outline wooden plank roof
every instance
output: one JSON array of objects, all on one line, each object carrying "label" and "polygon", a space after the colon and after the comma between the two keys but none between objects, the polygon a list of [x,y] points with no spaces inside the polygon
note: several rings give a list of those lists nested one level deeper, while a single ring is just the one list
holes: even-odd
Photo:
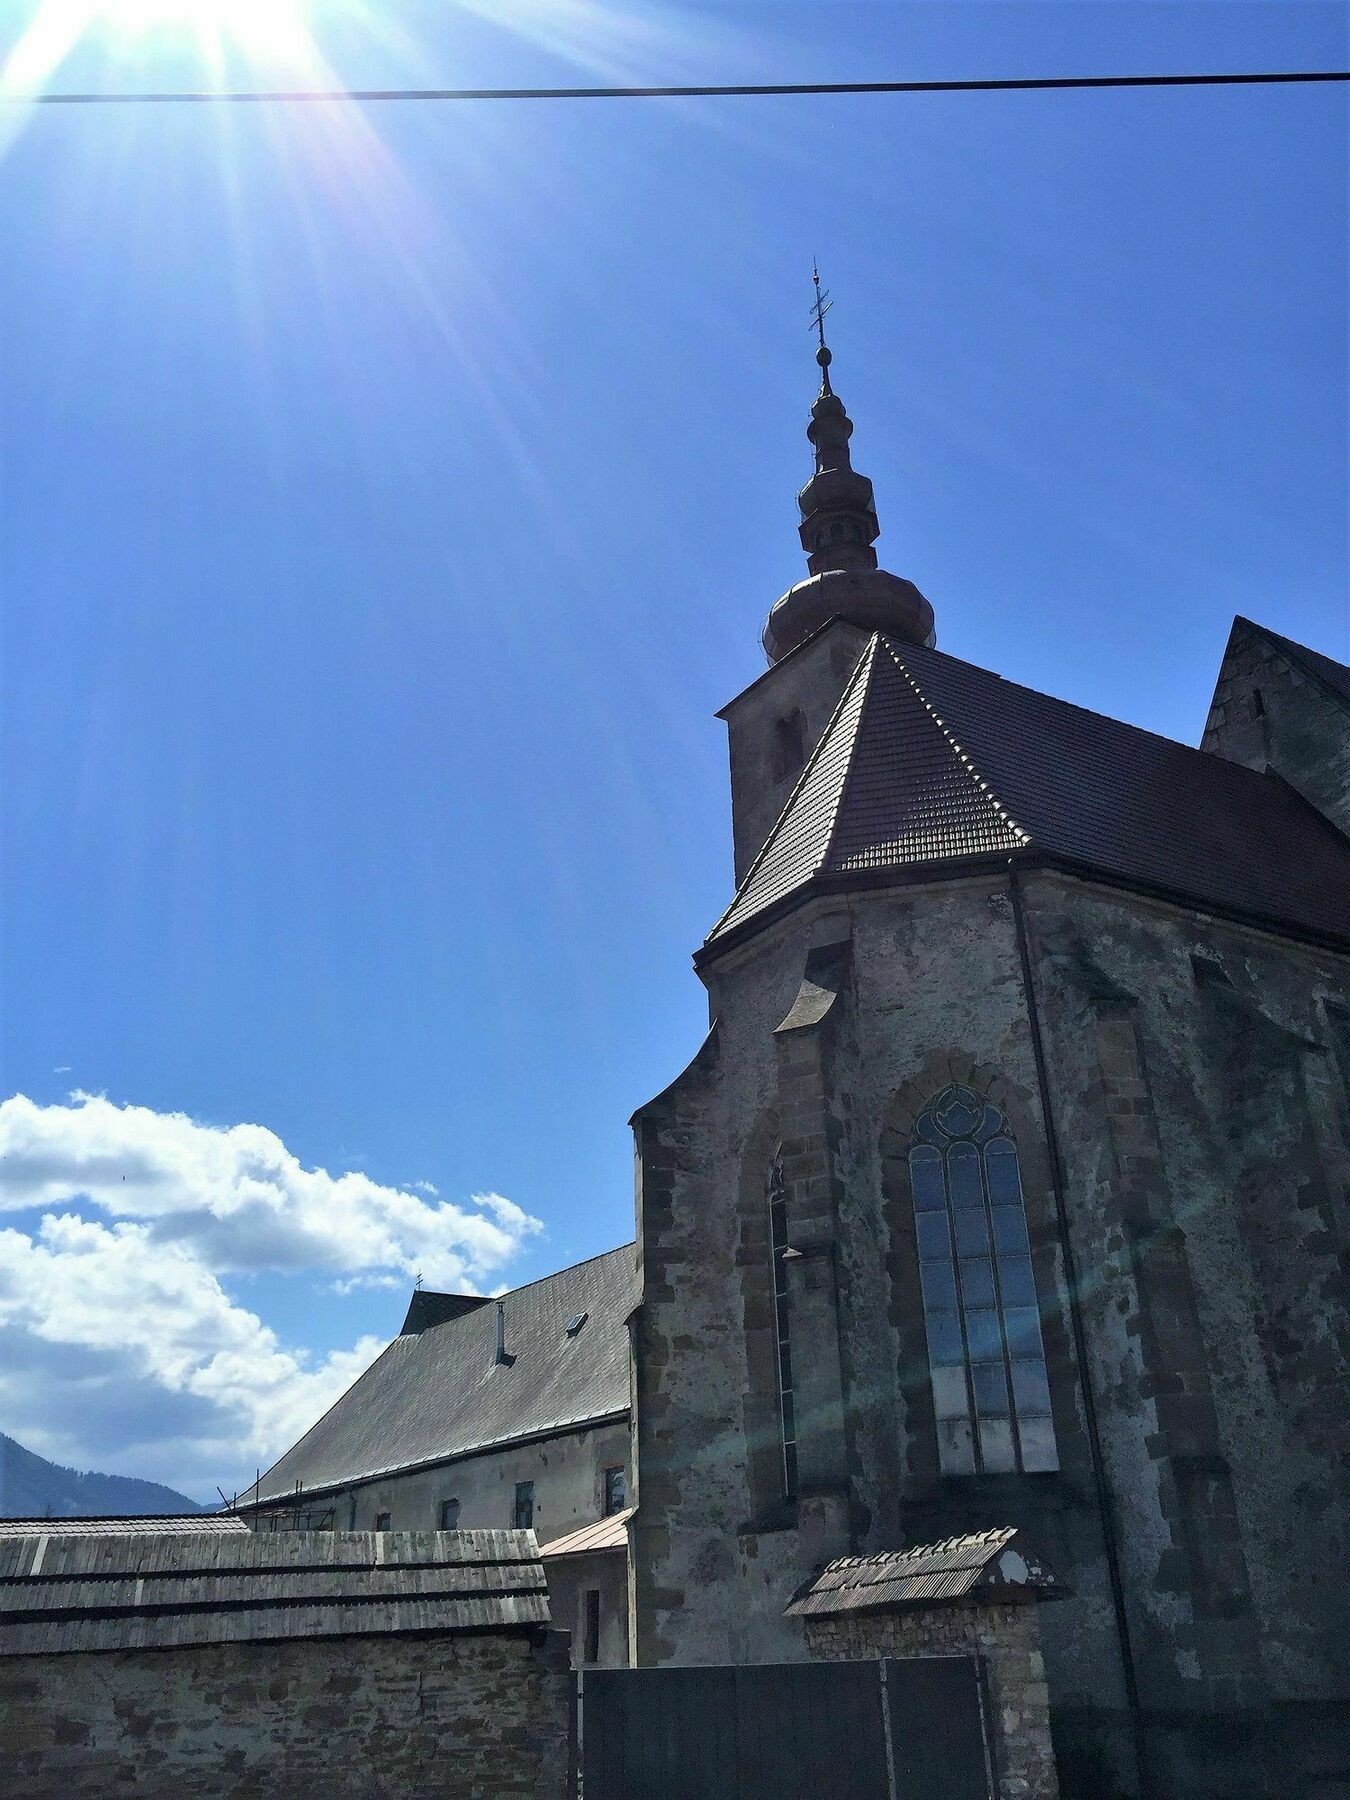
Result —
[{"label": "wooden plank roof", "polygon": [[0,1538],[51,1536],[103,1536],[158,1535],[169,1533],[209,1534],[246,1532],[250,1529],[244,1518],[230,1511],[183,1515],[117,1515],[82,1517],[0,1518]]},{"label": "wooden plank roof", "polygon": [[185,1645],[398,1633],[533,1629],[550,1623],[546,1581],[533,1531],[367,1532],[78,1535],[52,1533],[0,1539],[0,1655],[181,1647]]},{"label": "wooden plank roof", "polygon": [[1058,1597],[1067,1591],[1015,1528],[1007,1527],[952,1538],[895,1552],[836,1560],[801,1588],[785,1610],[788,1617],[824,1616],[983,1599],[1034,1600]]}]

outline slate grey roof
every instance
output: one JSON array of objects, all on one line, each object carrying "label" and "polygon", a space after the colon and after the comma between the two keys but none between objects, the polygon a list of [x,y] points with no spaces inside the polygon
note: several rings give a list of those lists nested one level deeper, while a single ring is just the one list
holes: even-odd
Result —
[{"label": "slate grey roof", "polygon": [[[504,1294],[507,1364],[495,1362],[497,1305],[491,1302],[444,1322],[397,1338],[322,1418],[262,1478],[257,1495],[263,1502],[293,1499],[299,1482],[305,1497],[364,1477],[433,1463],[532,1436],[555,1433],[627,1414],[629,1403],[627,1317],[637,1300],[635,1246],[629,1244]],[[569,1335],[567,1323],[583,1313],[586,1323]],[[241,1507],[254,1503],[252,1487],[239,1497]]]},{"label": "slate grey roof", "polygon": [[894,1552],[834,1561],[800,1590],[785,1610],[788,1616],[830,1616],[865,1611],[983,1599],[1028,1600],[1055,1598],[1067,1592],[1038,1555],[1029,1549],[1017,1528],[999,1528]]},{"label": "slate grey roof", "polygon": [[1311,675],[1342,701],[1350,706],[1350,667],[1285,637],[1241,615],[1237,615],[1234,621],[1234,631],[1244,630],[1266,639],[1273,644],[1295,665]]},{"label": "slate grey roof", "polygon": [[0,1540],[0,1655],[52,1654],[307,1638],[536,1628],[550,1623],[546,1579],[532,1531],[381,1533],[244,1533],[37,1537]]},{"label": "slate grey roof", "polygon": [[1345,943],[1350,942],[1350,843],[1281,780],[1036,692],[943,653],[876,635],[869,642],[787,806],[701,956],[813,891],[833,891],[878,880],[934,879],[1008,860],[1047,861],[1204,907]]},{"label": "slate grey roof", "polygon": [[13,1537],[68,1536],[95,1537],[178,1534],[208,1535],[249,1531],[248,1523],[237,1514],[225,1512],[184,1515],[127,1515],[121,1516],[0,1519],[0,1539]]}]

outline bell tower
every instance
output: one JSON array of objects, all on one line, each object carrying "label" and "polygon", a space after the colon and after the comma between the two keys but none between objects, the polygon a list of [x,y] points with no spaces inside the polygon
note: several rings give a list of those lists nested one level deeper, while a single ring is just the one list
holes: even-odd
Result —
[{"label": "bell tower", "polygon": [[792,792],[805,761],[819,741],[870,634],[879,630],[902,642],[934,644],[934,610],[915,584],[880,568],[874,545],[880,533],[871,480],[852,467],[850,444],[854,426],[831,383],[832,354],[826,342],[825,318],[832,304],[815,269],[812,317],[821,383],[806,434],[813,451],[814,471],[798,494],[799,536],[807,556],[808,576],[788,590],[771,609],[761,637],[771,669],[721,711],[729,730],[736,882],[740,882]]}]

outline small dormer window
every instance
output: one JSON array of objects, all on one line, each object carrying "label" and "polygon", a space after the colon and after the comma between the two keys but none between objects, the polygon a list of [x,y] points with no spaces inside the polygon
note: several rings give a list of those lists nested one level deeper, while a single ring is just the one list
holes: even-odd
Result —
[{"label": "small dormer window", "polygon": [[588,1312],[582,1311],[572,1316],[566,1324],[566,1334],[570,1337],[575,1337],[581,1330],[587,1321],[589,1316]]}]

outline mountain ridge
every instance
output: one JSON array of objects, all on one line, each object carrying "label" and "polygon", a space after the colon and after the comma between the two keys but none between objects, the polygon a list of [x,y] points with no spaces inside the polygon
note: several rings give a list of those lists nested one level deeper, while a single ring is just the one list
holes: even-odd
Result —
[{"label": "mountain ridge", "polygon": [[165,1485],[140,1478],[77,1470],[47,1461],[5,1434],[0,1432],[0,1518],[42,1517],[69,1518],[109,1515],[182,1515],[210,1510]]}]

